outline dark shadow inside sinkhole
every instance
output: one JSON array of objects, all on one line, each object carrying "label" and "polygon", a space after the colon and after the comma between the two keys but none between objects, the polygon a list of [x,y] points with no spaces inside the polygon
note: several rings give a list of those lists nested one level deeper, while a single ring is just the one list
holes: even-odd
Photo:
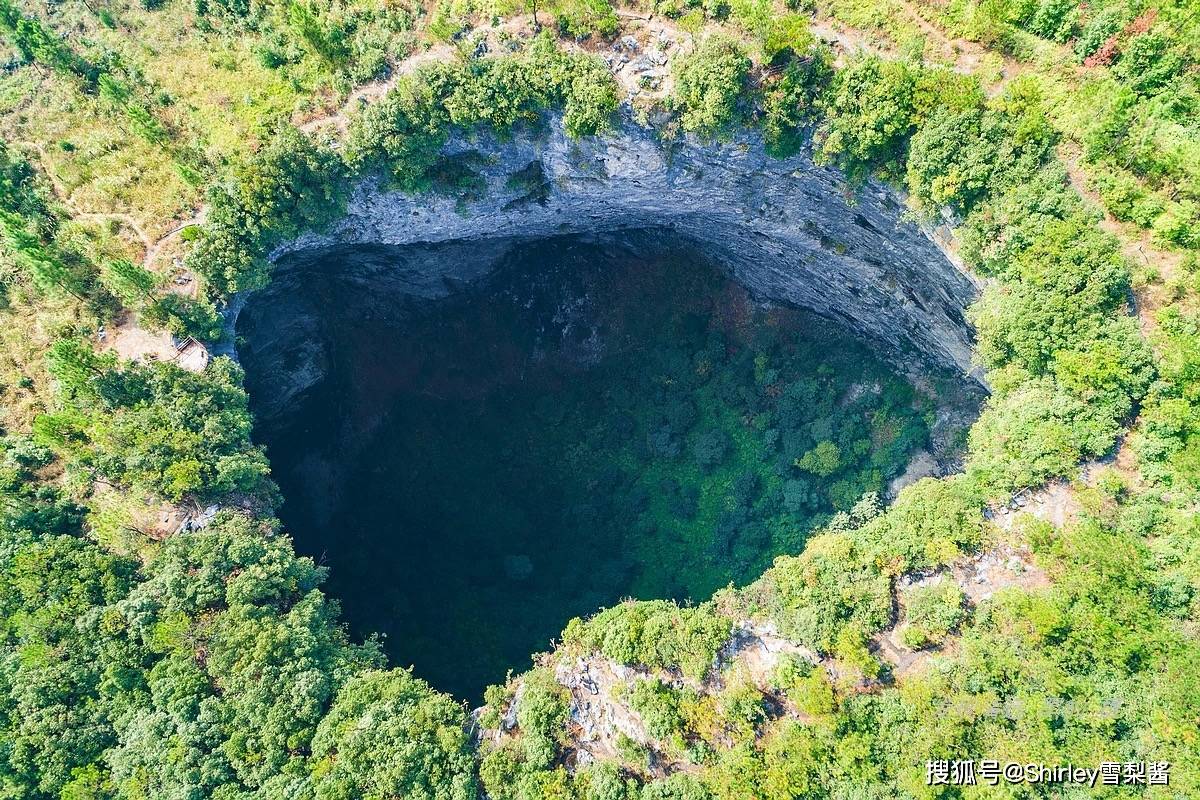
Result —
[{"label": "dark shadow inside sinkhole", "polygon": [[627,597],[702,601],[724,585],[752,581],[778,554],[799,552],[811,530],[870,491],[883,497],[919,454],[922,465],[953,458],[954,429],[966,426],[980,398],[974,385],[922,364],[919,390],[881,358],[879,346],[810,311],[763,303],[692,247],[664,232],[640,231],[617,235],[414,247],[335,247],[281,263],[272,286],[249,299],[238,319],[239,348],[258,428],[286,500],[280,514],[299,550],[331,568],[326,590],[339,601],[354,635],[380,634],[388,656],[438,687],[475,703],[486,684],[529,666],[530,654],[545,650],[571,617],[589,614]]}]

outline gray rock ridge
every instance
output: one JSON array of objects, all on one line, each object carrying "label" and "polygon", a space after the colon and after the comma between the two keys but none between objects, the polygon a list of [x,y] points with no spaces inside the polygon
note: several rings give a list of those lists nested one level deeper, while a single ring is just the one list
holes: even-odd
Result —
[{"label": "gray rock ridge", "polygon": [[[520,129],[506,139],[487,133],[452,138],[444,153],[476,186],[465,199],[439,194],[407,195],[367,179],[354,190],[345,216],[324,233],[308,233],[277,249],[271,256],[276,266],[275,281],[263,292],[288,305],[284,293],[302,292],[335,253],[343,284],[387,296],[418,299],[442,297],[487,275],[515,245],[539,238],[568,235],[636,238],[637,232],[655,228],[682,238],[722,265],[760,300],[806,307],[882,344],[880,350],[906,371],[914,372],[913,354],[979,380],[971,365],[972,332],[962,312],[977,296],[978,285],[939,244],[932,231],[907,218],[903,197],[879,182],[852,188],[837,168],[815,164],[807,152],[783,160],[770,157],[756,132],[745,129],[728,142],[706,143],[689,138],[663,145],[651,130],[626,119],[613,134],[575,141],[565,135],[559,117],[548,117],[542,125]],[[275,384],[279,409],[320,380],[327,366],[312,335],[315,322],[279,309],[244,333],[242,348],[289,363],[287,385]],[[233,301],[228,314],[231,330],[248,297]]]}]

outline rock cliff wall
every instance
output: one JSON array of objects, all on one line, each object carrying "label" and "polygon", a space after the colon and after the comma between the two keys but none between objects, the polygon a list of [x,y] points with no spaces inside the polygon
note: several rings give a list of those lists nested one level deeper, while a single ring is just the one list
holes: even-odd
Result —
[{"label": "rock cliff wall", "polygon": [[[450,141],[445,154],[470,188],[465,197],[434,194],[409,196],[367,181],[354,192],[346,217],[324,234],[307,234],[274,252],[276,276],[242,326],[241,358],[258,362],[257,374],[271,374],[272,408],[283,411],[294,397],[317,383],[329,367],[320,337],[321,316],[343,291],[363,291],[380,298],[374,313],[388,313],[397,298],[437,298],[489,273],[516,246],[538,238],[567,235],[621,238],[624,242],[683,241],[729,269],[736,279],[764,301],[784,302],[811,309],[880,342],[900,363],[914,353],[964,373],[970,372],[971,332],[962,312],[978,291],[973,279],[953,263],[928,230],[905,218],[903,200],[876,182],[853,190],[837,169],[815,165],[806,153],[786,159],[770,158],[757,134],[746,130],[730,143],[704,143],[688,140],[663,146],[651,131],[626,120],[613,135],[576,142],[566,137],[557,118],[503,140],[487,134]],[[249,298],[240,297],[229,315],[234,321]]]}]

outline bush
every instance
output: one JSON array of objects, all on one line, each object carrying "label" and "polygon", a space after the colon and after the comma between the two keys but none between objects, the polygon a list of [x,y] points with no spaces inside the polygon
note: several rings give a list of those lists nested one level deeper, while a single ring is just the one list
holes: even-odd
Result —
[{"label": "bush", "polygon": [[991,397],[971,431],[969,441],[968,475],[993,497],[1021,488],[1035,486],[1053,476],[1070,474],[1082,458],[1101,456],[1112,447],[1120,428],[1116,420],[1089,407],[1083,402],[1068,395],[1046,380],[1028,381],[1013,392]]},{"label": "bush", "polygon": [[322,720],[312,740],[314,783],[317,800],[355,800],[362,797],[402,797],[418,800],[473,800],[478,795],[474,777],[474,755],[463,709],[449,697],[436,692],[405,670],[360,673],[342,686],[330,710]]},{"label": "bush", "polygon": [[683,722],[680,712],[680,698],[678,692],[657,679],[638,680],[629,695],[630,707],[641,716],[647,732],[653,737],[661,742],[669,742],[681,733]]},{"label": "bush", "polygon": [[552,675],[543,671],[534,671],[525,676],[524,691],[517,705],[517,722],[521,732],[521,750],[525,764],[532,769],[546,769],[555,762],[558,740],[563,734],[563,728],[569,713],[568,697],[565,689],[553,681]]},{"label": "bush", "polygon": [[751,62],[739,44],[731,38],[715,35],[706,38],[691,55],[677,57],[673,66],[676,84],[674,99],[683,129],[707,137],[715,136],[733,124],[739,115],[739,104]]},{"label": "bush", "polygon": [[1099,231],[1091,217],[1075,214],[1065,220],[1048,220],[1023,250],[1016,252],[1002,269],[1010,279],[1007,283],[989,286],[969,314],[978,329],[980,359],[990,368],[1013,363],[1035,375],[1046,374],[1057,351],[1076,348],[1103,332],[1105,320],[1124,309],[1129,285],[1128,267],[1111,235]]},{"label": "bush", "polygon": [[966,476],[955,476],[942,479],[923,479],[903,490],[886,513],[868,520],[849,534],[858,542],[864,554],[886,574],[895,575],[938,567],[976,549],[981,543],[983,532],[982,506],[984,498]]},{"label": "bush", "polygon": [[78,465],[94,468],[104,477],[174,500],[190,495],[207,502],[238,494],[254,495],[271,504],[278,494],[268,476],[269,468],[264,452],[250,443],[251,418],[239,367],[226,357],[215,358],[203,373],[195,374],[170,363],[131,364],[119,369],[110,363],[81,361],[78,353],[52,360],[51,369],[76,395],[64,411],[39,417],[34,423],[38,439]]},{"label": "bush", "polygon": [[383,170],[400,189],[413,192],[427,186],[427,175],[437,161],[448,136],[447,128],[449,120],[429,82],[419,72],[417,77],[401,77],[384,98],[366,106],[350,127],[345,149],[345,160],[352,170],[362,173]]},{"label": "bush", "polygon": [[564,106],[564,128],[568,136],[576,138],[602,133],[612,128],[612,119],[618,108],[617,86],[607,66],[597,58],[578,58],[573,63],[573,74],[566,92]]},{"label": "bush", "polygon": [[217,341],[223,334],[224,320],[211,303],[204,300],[198,300],[175,293],[167,293],[149,304],[141,313],[141,319],[149,325],[164,328],[178,338],[192,337],[201,341]]},{"label": "bush", "polygon": [[647,784],[643,788],[639,800],[712,800],[712,795],[697,777],[683,773],[677,773],[666,778],[657,780]]},{"label": "bush", "polygon": [[1087,21],[1075,42],[1073,49],[1078,59],[1082,62],[1095,53],[1107,42],[1124,28],[1126,24],[1126,10],[1117,4],[1101,10],[1097,14]]},{"label": "bush", "polygon": [[1163,34],[1152,31],[1136,36],[1127,42],[1114,71],[1127,85],[1140,95],[1153,94],[1168,84],[1183,68],[1185,63],[1182,57],[1172,49],[1172,44]]},{"label": "bush", "polygon": [[853,181],[863,181],[871,172],[878,172],[886,177],[898,175],[905,156],[908,137],[914,132],[914,95],[916,80],[910,68],[905,63],[863,56],[835,73],[831,91],[825,102],[825,117],[817,129],[818,158],[836,163]]},{"label": "bush", "polygon": [[608,37],[615,34],[619,27],[619,19],[613,5],[607,0],[560,0],[557,4],[551,5],[551,12],[554,16],[558,29],[565,35],[580,39],[594,35]]},{"label": "bush", "polygon": [[1068,41],[1078,29],[1078,0],[1040,0],[1028,26],[1030,31],[1044,38],[1060,43]]},{"label": "bush", "polygon": [[333,150],[318,145],[294,128],[285,127],[261,150],[235,170],[233,180],[210,191],[208,219],[186,260],[190,268],[205,279],[207,289],[214,297],[223,298],[241,290],[260,288],[270,279],[267,255],[273,246],[306,231],[313,230],[334,219],[343,208],[347,188],[345,166]]},{"label": "bush", "polygon": [[799,151],[806,139],[806,131],[817,118],[817,101],[833,78],[832,58],[827,50],[813,45],[806,52],[794,53],[789,46],[774,55],[772,61],[784,60],[782,71],[765,78],[761,91],[759,124],[762,128],[767,149],[775,157],[786,157]]},{"label": "bush", "polygon": [[901,594],[901,600],[905,610],[905,623],[901,631],[902,642],[909,648],[917,649],[941,643],[949,633],[958,627],[965,617],[964,594],[952,579],[938,579],[926,585],[913,586]]},{"label": "bush", "polygon": [[891,614],[890,581],[869,558],[859,543],[846,534],[824,533],[809,540],[801,556],[777,558],[773,567],[747,591],[777,624],[783,634],[817,650],[831,652],[842,629],[849,624],[870,632],[885,627]]},{"label": "bush", "polygon": [[1165,212],[1155,220],[1153,227],[1155,238],[1164,244],[1200,250],[1200,204],[1192,200],[1183,200],[1169,206]]},{"label": "bush", "polygon": [[645,602],[628,602],[601,612],[586,622],[574,621],[563,634],[564,642],[575,644],[591,651],[598,651],[620,663],[677,670],[696,680],[702,680],[714,662],[718,651],[726,642],[732,626],[729,619],[717,613],[711,603],[692,608],[682,608],[669,601],[649,601]]},{"label": "bush", "polygon": [[[295,557],[290,540],[275,533],[269,524],[225,512],[201,531],[169,536],[143,567],[142,580],[124,599],[104,611],[105,624],[138,656],[138,671],[124,670],[118,662],[107,668],[126,706],[114,719],[118,735],[106,761],[112,765],[114,783],[125,786],[149,785],[166,796],[217,796],[232,791],[247,793],[261,786],[266,797],[278,794],[268,783],[295,782],[307,774],[309,745],[342,680],[356,672],[379,666],[381,659],[376,649],[350,646],[337,620],[335,604],[327,603],[318,588],[325,574],[308,559]],[[110,652],[121,652],[116,641]]]}]

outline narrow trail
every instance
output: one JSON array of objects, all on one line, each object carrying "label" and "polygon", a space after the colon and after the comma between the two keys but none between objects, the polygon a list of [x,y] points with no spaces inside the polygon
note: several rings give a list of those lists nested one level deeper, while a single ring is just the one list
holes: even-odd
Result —
[{"label": "narrow trail", "polygon": [[[68,199],[65,203],[72,208],[72,220],[93,220],[98,221],[117,220],[134,232],[141,244],[145,253],[150,253],[156,244],[142,229],[136,219],[127,213],[119,212],[83,212],[75,210]],[[147,265],[148,259],[143,256],[143,264]]]},{"label": "narrow trail", "polygon": [[423,65],[454,57],[455,49],[446,44],[439,44],[419,53],[410,56],[395,66],[388,78],[364,85],[353,91],[339,109],[331,114],[320,115],[297,125],[299,131],[310,134],[324,128],[333,128],[341,135],[347,131],[352,114],[363,106],[384,96],[398,83],[399,79],[414,72]]},{"label": "narrow trail", "polygon": [[207,212],[206,207],[201,207],[193,218],[181,223],[157,239],[151,238],[137,218],[126,212],[115,212],[89,211],[81,209],[73,196],[73,192],[69,191],[55,173],[45,152],[44,146],[36,142],[23,142],[38,151],[42,174],[46,176],[56,200],[69,211],[71,220],[101,222],[116,220],[133,232],[141,246],[143,251],[141,266],[153,272],[154,263],[163,244],[177,236],[184,228],[202,221]]}]

